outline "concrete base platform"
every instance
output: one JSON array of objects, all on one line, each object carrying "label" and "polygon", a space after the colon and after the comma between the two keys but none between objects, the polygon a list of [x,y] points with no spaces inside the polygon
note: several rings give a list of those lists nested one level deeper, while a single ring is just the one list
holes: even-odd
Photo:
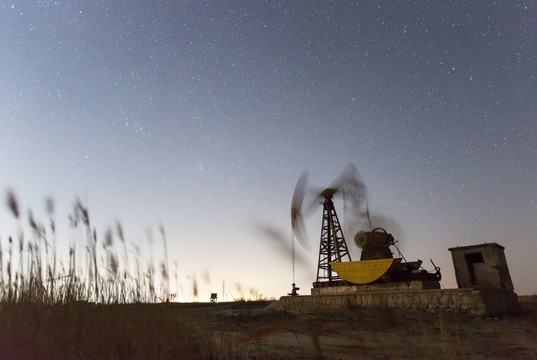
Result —
[{"label": "concrete base platform", "polygon": [[331,306],[338,307],[345,306],[361,308],[423,310],[432,311],[461,312],[482,316],[497,316],[516,313],[520,311],[520,307],[517,294],[510,290],[500,289],[482,289],[465,288],[459,289],[406,290],[380,291],[346,293],[303,296],[283,296],[278,303],[279,309],[292,310],[304,310],[313,309],[318,306]]},{"label": "concrete base platform", "polygon": [[311,295],[328,295],[368,293],[372,292],[393,291],[416,290],[423,290],[440,289],[440,283],[437,281],[431,281],[415,280],[417,281],[380,283],[360,285],[349,285],[320,287],[311,289]]}]

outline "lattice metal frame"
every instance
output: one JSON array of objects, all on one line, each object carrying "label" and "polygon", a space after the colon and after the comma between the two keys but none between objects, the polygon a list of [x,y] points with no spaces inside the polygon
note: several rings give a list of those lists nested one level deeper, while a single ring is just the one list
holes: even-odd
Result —
[{"label": "lattice metal frame", "polygon": [[321,195],[325,197],[323,205],[323,217],[320,242],[318,266],[317,277],[316,284],[328,282],[328,286],[341,279],[331,267],[330,262],[340,261],[352,261],[340,224],[331,196],[335,193],[335,189],[326,189]]}]

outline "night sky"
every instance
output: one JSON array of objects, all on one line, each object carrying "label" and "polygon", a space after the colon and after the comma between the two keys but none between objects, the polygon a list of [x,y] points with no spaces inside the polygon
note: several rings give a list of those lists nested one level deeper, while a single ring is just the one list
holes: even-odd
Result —
[{"label": "night sky", "polygon": [[[290,208],[294,187],[303,170],[309,169],[311,183],[326,187],[351,162],[357,167],[367,187],[370,210],[395,235],[407,260],[420,258],[430,270],[430,258],[443,269],[443,288],[456,287],[449,247],[491,242],[504,245],[516,293],[536,294],[537,248],[537,3],[520,1],[110,1],[94,1],[2,1],[0,7],[0,190],[2,194],[0,238],[3,242],[14,230],[13,219],[4,201],[6,191],[14,190],[24,211],[31,207],[36,214],[44,214],[44,199],[50,195],[56,200],[60,252],[67,254],[67,217],[77,196],[88,206],[100,240],[107,226],[121,221],[130,244],[145,243],[149,230],[157,233],[160,223],[166,229],[170,262],[177,262],[179,300],[192,300],[191,281],[198,279],[200,300],[208,300],[210,292],[222,292],[223,281],[230,298],[255,287],[265,295],[278,297],[290,291],[293,278],[290,253],[291,233]],[[308,219],[310,247],[296,249],[305,260],[297,264],[295,280],[305,295],[315,280],[322,207]],[[155,244],[153,257],[159,258],[159,247]],[[355,259],[360,251],[350,243]],[[281,234],[279,242],[267,234]]]}]

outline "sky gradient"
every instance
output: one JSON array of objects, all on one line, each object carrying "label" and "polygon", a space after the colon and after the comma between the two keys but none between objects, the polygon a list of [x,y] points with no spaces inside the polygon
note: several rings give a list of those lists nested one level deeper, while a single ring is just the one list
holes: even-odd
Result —
[{"label": "sky gradient", "polygon": [[[191,300],[191,280],[198,278],[200,300],[208,300],[210,292],[221,292],[224,281],[230,297],[254,287],[269,296],[282,296],[292,289],[290,204],[294,186],[303,170],[309,169],[311,182],[325,187],[351,162],[357,167],[367,187],[371,212],[385,219],[407,259],[421,258],[430,270],[429,257],[443,269],[442,287],[456,287],[449,247],[495,241],[504,246],[516,293],[537,294],[534,276],[537,271],[537,6],[535,2],[373,1],[100,1],[32,1],[2,2],[0,10],[0,191],[14,190],[22,206],[44,214],[44,199],[50,195],[56,200],[58,221],[66,219],[77,196],[88,205],[98,235],[117,220],[122,221],[129,243],[143,242],[149,229],[166,228],[170,261],[177,261],[180,300]],[[308,221],[310,249],[296,249],[306,260],[297,265],[295,280],[306,294],[315,279],[322,206]],[[0,238],[4,239],[13,231],[9,212],[4,202],[0,211]],[[282,243],[266,235],[267,230],[281,234]],[[68,244],[59,237],[59,249],[67,253]],[[360,250],[349,244],[357,259]],[[68,229],[59,222],[59,234]]]}]

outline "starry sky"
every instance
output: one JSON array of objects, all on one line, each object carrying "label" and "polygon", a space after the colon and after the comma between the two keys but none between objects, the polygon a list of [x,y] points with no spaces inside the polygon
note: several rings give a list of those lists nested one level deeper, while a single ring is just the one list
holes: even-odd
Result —
[{"label": "starry sky", "polygon": [[[225,287],[231,298],[254,287],[265,295],[278,297],[289,292],[292,281],[290,205],[294,187],[303,170],[309,169],[311,183],[326,187],[350,163],[354,163],[367,187],[369,208],[396,237],[407,260],[420,258],[430,270],[430,258],[443,269],[442,287],[456,287],[449,247],[489,242],[504,245],[516,293],[536,294],[537,168],[537,4],[529,1],[161,1],[32,1],[0,2],[0,192],[14,191],[24,211],[31,207],[37,215],[44,213],[44,199],[50,195],[56,201],[59,234],[67,231],[66,219],[77,197],[89,207],[93,225],[101,239],[105,228],[117,220],[123,224],[129,244],[143,242],[149,232],[165,226],[170,260],[177,263],[179,301],[191,299],[191,279],[198,279],[200,300]],[[315,280],[322,206],[308,218],[309,247],[297,247],[295,281],[305,294]],[[0,210],[0,240],[11,234],[13,220],[3,200]],[[67,253],[67,241],[58,236],[58,249]],[[360,250],[350,245],[356,259]]]}]

